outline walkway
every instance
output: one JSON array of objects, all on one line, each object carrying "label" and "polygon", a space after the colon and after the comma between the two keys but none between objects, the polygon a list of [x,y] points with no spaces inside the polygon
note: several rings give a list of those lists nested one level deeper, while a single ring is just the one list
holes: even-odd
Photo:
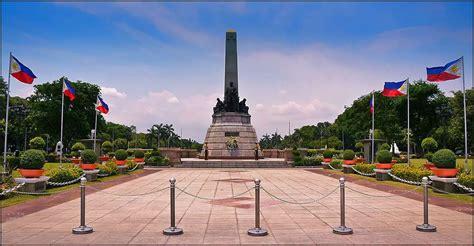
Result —
[{"label": "walkway", "polygon": [[[368,197],[348,190],[346,194],[347,198],[347,225],[354,229],[354,234],[346,236],[332,234],[332,227],[339,226],[339,193],[336,191],[320,202],[306,205],[296,205],[280,202],[262,192],[262,209],[261,213],[262,227],[269,230],[269,235],[265,237],[252,237],[247,235],[247,230],[254,226],[253,190],[239,198],[208,201],[189,196],[178,191],[177,206],[178,227],[184,228],[184,235],[171,237],[162,235],[162,230],[169,226],[169,195],[168,190],[136,197],[130,196],[117,196],[112,194],[128,195],[147,192],[168,186],[170,177],[176,177],[178,186],[190,193],[212,198],[225,198],[245,191],[253,187],[253,178],[262,178],[262,186],[275,195],[291,201],[307,201],[320,198],[338,187],[338,180],[299,169],[167,169],[87,196],[87,224],[93,227],[95,232],[88,235],[72,235],[71,229],[79,224],[79,199],[73,200],[2,224],[3,235],[2,244],[187,244],[270,244],[274,243],[287,244],[348,244],[352,243],[419,244],[472,244],[472,216],[467,214],[436,206],[430,206],[430,223],[438,226],[438,233],[423,233],[415,230],[415,226],[423,221],[421,202],[399,196],[385,197]],[[353,188],[373,195],[386,196],[392,194],[359,185],[348,183]]]}]

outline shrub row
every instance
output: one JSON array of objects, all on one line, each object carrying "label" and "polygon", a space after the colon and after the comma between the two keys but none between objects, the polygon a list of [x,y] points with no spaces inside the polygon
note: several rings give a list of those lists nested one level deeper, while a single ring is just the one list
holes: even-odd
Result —
[{"label": "shrub row", "polygon": [[64,164],[61,166],[57,166],[50,169],[46,171],[45,175],[51,178],[47,181],[54,182],[65,182],[73,180],[78,178],[79,177],[83,174],[83,170],[76,165],[72,164]]},{"label": "shrub row", "polygon": [[427,177],[432,175],[434,174],[430,171],[423,168],[416,167],[412,167],[407,165],[400,164],[397,164],[393,165],[392,170],[391,169],[392,174],[403,179],[415,182],[421,182],[422,178],[426,176]]},{"label": "shrub row", "polygon": [[354,164],[354,169],[358,170],[359,172],[366,173],[374,173],[374,170],[376,166],[375,164],[356,164],[355,166]]},{"label": "shrub row", "polygon": [[472,174],[468,174],[463,172],[458,177],[457,183],[458,182],[460,184],[472,189],[474,189],[474,176]]}]

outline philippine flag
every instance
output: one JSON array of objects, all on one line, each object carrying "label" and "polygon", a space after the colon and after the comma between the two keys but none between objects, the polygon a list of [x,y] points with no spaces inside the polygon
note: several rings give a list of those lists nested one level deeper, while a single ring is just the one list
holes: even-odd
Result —
[{"label": "philippine flag", "polygon": [[108,106],[103,100],[100,96],[97,97],[96,110],[102,113],[107,114],[109,110],[109,107]]},{"label": "philippine flag", "polygon": [[36,77],[31,70],[20,62],[12,55],[10,57],[10,74],[18,80],[24,83],[28,84],[32,84],[34,79],[36,78]]},{"label": "philippine flag", "polygon": [[461,77],[462,75],[462,66],[463,58],[460,58],[456,60],[448,63],[444,66],[437,67],[427,68],[427,80],[433,82],[439,82],[456,79]]},{"label": "philippine flag", "polygon": [[64,78],[63,81],[63,91],[64,95],[68,97],[70,101],[73,101],[75,98],[75,89],[71,86],[71,82]]},{"label": "philippine flag", "polygon": [[384,89],[382,95],[388,97],[392,97],[403,96],[407,94],[408,80],[403,80],[405,81],[395,82],[385,82]]},{"label": "philippine flag", "polygon": [[375,112],[374,103],[375,105],[374,95],[372,95],[372,97],[370,101],[370,112],[373,113]]}]

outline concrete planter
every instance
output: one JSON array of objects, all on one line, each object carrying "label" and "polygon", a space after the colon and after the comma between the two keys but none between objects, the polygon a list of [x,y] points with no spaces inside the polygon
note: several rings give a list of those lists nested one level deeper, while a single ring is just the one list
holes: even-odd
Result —
[{"label": "concrete planter", "polygon": [[[458,189],[454,184],[457,180],[457,178],[455,177],[447,178],[435,176],[429,176],[430,180],[431,179],[433,187],[437,189],[442,190],[446,192],[454,193],[458,191]],[[439,192],[435,190],[434,190],[434,192]]]}]

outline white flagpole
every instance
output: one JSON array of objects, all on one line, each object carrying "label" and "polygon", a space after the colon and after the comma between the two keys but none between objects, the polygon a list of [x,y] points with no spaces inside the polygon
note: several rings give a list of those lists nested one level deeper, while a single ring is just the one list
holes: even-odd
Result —
[{"label": "white flagpole", "polygon": [[466,102],[465,82],[464,69],[464,59],[465,58],[461,57],[462,61],[462,68],[463,88],[463,97],[464,117],[464,130],[465,150],[465,158],[464,167],[466,174],[468,171],[468,141],[467,121]]},{"label": "white flagpole", "polygon": [[95,118],[94,136],[94,140],[93,145],[94,153],[96,150],[96,141],[97,137],[96,139],[97,131],[97,124],[98,112],[99,111],[95,110],[96,111]]},{"label": "white flagpole", "polygon": [[3,159],[4,169],[4,173],[8,172],[7,171],[7,144],[8,132],[9,112],[10,89],[11,67],[11,64],[12,54],[10,51],[10,55],[9,60],[10,58],[9,64],[9,68],[8,81],[6,91],[7,100],[6,101],[6,112],[5,125],[5,129],[4,138],[5,136],[4,143],[4,156],[3,154],[4,160]]},{"label": "white flagpole", "polygon": [[408,77],[406,81],[407,83],[407,162],[409,166],[410,164],[410,97],[409,88],[410,82],[409,84],[409,79]]},{"label": "white flagpole", "polygon": [[372,93],[372,109],[373,107],[372,116],[372,141],[371,146],[372,150],[371,161],[372,165],[374,162],[374,154],[375,148],[374,144],[375,132],[374,126],[375,114],[375,103],[374,90]]},{"label": "white flagpole", "polygon": [[[62,88],[61,92],[62,96],[61,111],[61,123],[60,138],[60,142],[63,147],[63,124],[64,106],[64,80],[65,78],[63,76],[62,81]],[[62,160],[63,152],[61,148],[60,157],[60,165],[62,165]]]}]

